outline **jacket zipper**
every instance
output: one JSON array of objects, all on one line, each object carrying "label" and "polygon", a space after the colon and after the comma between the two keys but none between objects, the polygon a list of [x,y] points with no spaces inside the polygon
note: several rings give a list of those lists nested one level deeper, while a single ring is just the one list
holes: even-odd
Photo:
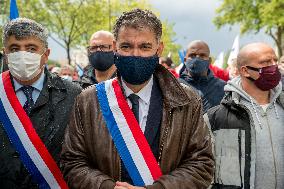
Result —
[{"label": "jacket zipper", "polygon": [[265,115],[266,119],[266,120],[268,128],[270,140],[272,150],[273,162],[274,166],[275,182],[275,189],[277,188],[277,183],[278,185],[277,180],[277,174],[278,176],[277,171],[276,160],[275,156],[275,152],[273,144],[271,132],[270,125],[269,123],[267,114],[265,112],[266,116]]},{"label": "jacket zipper", "polygon": [[[253,123],[253,118],[250,111],[246,106],[238,104],[236,104],[236,106],[241,108],[245,110],[249,117],[250,127],[251,128],[252,128],[254,129],[255,132],[255,128],[255,127]],[[245,184],[244,182],[245,178],[243,179],[244,180],[240,182],[242,182],[241,185],[243,185],[244,189],[245,188]],[[245,167],[244,169],[244,178],[245,177]],[[240,175],[242,175],[241,172],[242,171],[240,168]],[[250,154],[251,152],[250,157],[252,153],[252,149],[251,147],[251,151]],[[252,129],[251,130],[250,132],[252,133],[253,132]],[[250,181],[249,180],[249,185],[251,185]],[[246,158],[244,163],[245,164],[246,162]],[[255,143],[256,145],[256,140]],[[252,138],[251,139],[252,141]],[[246,157],[246,154],[245,155]],[[240,166],[241,168],[241,165]],[[255,178],[255,175],[254,176]]]}]

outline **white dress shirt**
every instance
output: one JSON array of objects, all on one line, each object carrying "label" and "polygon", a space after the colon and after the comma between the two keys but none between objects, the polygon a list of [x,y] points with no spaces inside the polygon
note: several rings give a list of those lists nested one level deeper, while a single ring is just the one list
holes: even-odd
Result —
[{"label": "white dress shirt", "polygon": [[[32,97],[35,104],[38,98],[43,87],[45,76],[44,70],[39,79],[32,84],[31,86],[35,88],[34,89],[32,93]],[[21,89],[21,88],[23,85],[19,83],[13,78],[14,85],[15,89],[16,95],[17,96],[19,100],[21,105],[24,106],[24,105],[27,100],[27,99],[24,93]]]},{"label": "white dress shirt", "polygon": [[139,96],[139,124],[144,134],[145,130],[147,119],[150,103],[151,94],[153,85],[153,76],[151,76],[151,78],[147,84],[147,85],[142,88],[138,93],[134,93],[130,88],[128,88],[123,80],[124,79],[121,79],[122,83],[122,87],[124,88],[126,97],[127,97],[127,101],[130,107],[131,109],[132,107],[131,101],[128,99],[129,95],[133,94],[133,93]]}]

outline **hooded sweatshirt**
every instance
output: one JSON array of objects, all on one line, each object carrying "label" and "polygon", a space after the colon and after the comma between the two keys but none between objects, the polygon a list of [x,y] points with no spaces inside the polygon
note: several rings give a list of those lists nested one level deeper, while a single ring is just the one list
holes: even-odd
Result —
[{"label": "hooded sweatshirt", "polygon": [[232,92],[232,97],[235,103],[245,106],[249,110],[252,117],[252,130],[255,134],[255,139],[256,149],[252,149],[253,152],[254,150],[256,155],[255,164],[255,180],[254,184],[256,189],[263,188],[276,189],[284,188],[284,111],[283,107],[278,104],[276,100],[282,91],[282,83],[280,82],[275,88],[270,91],[270,100],[269,104],[265,105],[260,105],[248,94],[242,89],[240,76],[228,82],[228,83],[224,88],[225,92]]}]

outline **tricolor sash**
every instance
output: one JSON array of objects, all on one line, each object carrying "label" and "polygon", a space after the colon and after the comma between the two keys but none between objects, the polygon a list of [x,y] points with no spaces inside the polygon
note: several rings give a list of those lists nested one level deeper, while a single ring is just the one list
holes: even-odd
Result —
[{"label": "tricolor sash", "polygon": [[141,186],[150,185],[162,175],[161,170],[142,131],[137,121],[124,96],[117,79],[113,79],[97,84],[96,87],[98,100],[100,105],[103,116],[106,122],[107,127],[109,131],[120,156],[135,186]]},{"label": "tricolor sash", "polygon": [[61,188],[64,189],[68,188],[68,187],[64,180],[60,170],[50,154],[33,127],[32,123],[28,116],[22,107],[15,93],[12,85],[10,75],[8,70],[0,75],[0,119],[9,138],[16,151],[19,153],[21,161],[25,166],[30,174],[39,186],[39,188],[46,189],[57,189]]}]

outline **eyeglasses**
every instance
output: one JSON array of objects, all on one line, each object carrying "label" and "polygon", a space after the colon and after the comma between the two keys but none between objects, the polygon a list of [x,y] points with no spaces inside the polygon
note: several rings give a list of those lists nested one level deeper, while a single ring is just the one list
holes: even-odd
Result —
[{"label": "eyeglasses", "polygon": [[104,51],[102,52],[109,51],[110,50],[112,45],[97,45],[93,46],[89,46],[87,47],[88,51],[88,52],[93,53],[91,52]]}]

